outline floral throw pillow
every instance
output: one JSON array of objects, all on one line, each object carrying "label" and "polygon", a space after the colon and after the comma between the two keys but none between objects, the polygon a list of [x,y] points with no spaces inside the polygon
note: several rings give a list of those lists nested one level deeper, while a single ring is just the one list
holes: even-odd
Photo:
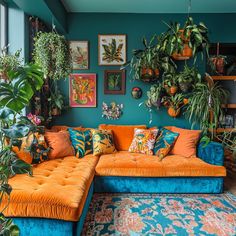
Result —
[{"label": "floral throw pillow", "polygon": [[98,156],[96,155],[108,154],[116,152],[116,148],[115,147],[113,138],[113,134],[111,130],[94,130],[92,131],[93,137],[93,155]]},{"label": "floral throw pillow", "polygon": [[156,154],[160,159],[161,160],[169,153],[174,145],[175,142],[179,135],[179,133],[176,133],[171,131],[164,128],[162,128],[159,132],[158,136],[155,143],[153,151],[155,156]]},{"label": "floral throw pillow", "polygon": [[129,152],[140,153],[144,154],[153,155],[153,149],[158,131],[158,129],[140,129],[136,128],[134,132],[134,137],[132,142],[129,148]]},{"label": "floral throw pillow", "polygon": [[88,130],[81,131],[70,128],[68,128],[68,129],[70,136],[71,141],[76,153],[76,157],[80,158],[84,157],[84,156],[92,153],[93,151],[92,138],[92,134],[91,130],[88,129]]}]

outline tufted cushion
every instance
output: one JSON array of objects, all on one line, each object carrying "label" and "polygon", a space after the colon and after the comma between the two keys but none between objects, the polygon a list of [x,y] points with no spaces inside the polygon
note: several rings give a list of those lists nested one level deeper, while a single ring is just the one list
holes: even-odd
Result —
[{"label": "tufted cushion", "polygon": [[115,146],[118,151],[127,151],[129,148],[133,139],[134,133],[134,129],[136,128],[145,129],[146,127],[146,125],[117,125],[101,124],[99,127],[99,129],[106,130],[112,130],[113,132]]},{"label": "tufted cushion", "polygon": [[226,174],[225,167],[221,166],[217,166],[206,163],[200,159],[195,157],[191,157],[187,158],[182,156],[176,155],[172,155],[166,156],[161,162],[156,156],[134,153],[130,153],[126,151],[122,151],[115,153],[101,156],[95,170],[96,170],[96,175],[103,176],[125,176],[148,177],[166,177],[199,176],[225,176]]},{"label": "tufted cushion", "polygon": [[58,219],[70,221],[78,221],[82,212],[87,195],[94,176],[94,170],[98,160],[98,158],[91,155],[87,155],[82,159],[78,159],[73,156],[67,157],[60,159],[56,159],[36,165],[33,169],[33,178],[26,175],[18,175],[10,179],[9,183],[12,185],[13,189],[11,196],[10,205],[4,213],[6,216],[15,217],[34,217]]}]

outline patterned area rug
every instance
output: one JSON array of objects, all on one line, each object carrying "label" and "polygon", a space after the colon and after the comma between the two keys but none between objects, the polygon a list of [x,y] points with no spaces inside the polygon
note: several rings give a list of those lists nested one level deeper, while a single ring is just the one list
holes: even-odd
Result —
[{"label": "patterned area rug", "polygon": [[202,194],[197,195],[173,194],[95,194],[91,203],[84,226],[83,233],[84,236],[96,235],[97,236],[120,235],[124,236],[129,235],[133,236],[144,235],[152,236],[153,235],[165,235],[171,236],[176,235],[180,236],[191,235],[203,236],[208,235],[231,236],[236,235],[236,196],[229,193],[216,195]]}]

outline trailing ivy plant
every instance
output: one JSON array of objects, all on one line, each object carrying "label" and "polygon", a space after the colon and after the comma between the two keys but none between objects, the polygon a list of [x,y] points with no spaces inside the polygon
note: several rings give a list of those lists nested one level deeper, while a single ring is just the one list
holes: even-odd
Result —
[{"label": "trailing ivy plant", "polygon": [[66,41],[65,37],[60,35],[53,31],[54,32],[39,32],[35,38],[34,51],[33,53],[36,64],[40,65],[43,71],[45,77],[48,77],[55,80],[62,79],[66,78],[71,73],[72,67],[72,59],[68,42]]}]

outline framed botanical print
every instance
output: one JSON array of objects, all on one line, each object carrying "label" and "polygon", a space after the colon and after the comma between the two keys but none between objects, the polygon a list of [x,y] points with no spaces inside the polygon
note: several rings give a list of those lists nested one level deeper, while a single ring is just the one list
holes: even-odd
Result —
[{"label": "framed botanical print", "polygon": [[69,80],[69,101],[70,107],[96,107],[97,100],[96,81],[96,74],[71,74]]},{"label": "framed botanical print", "polygon": [[126,35],[124,34],[119,34],[117,35],[98,35],[98,61],[99,65],[103,65],[107,66],[114,65],[120,66],[126,63]]},{"label": "framed botanical print", "polygon": [[74,70],[84,70],[89,69],[89,45],[88,41],[70,41],[70,48],[72,57],[73,69]]},{"label": "framed botanical print", "polygon": [[126,79],[125,76],[125,70],[105,70],[104,73],[104,94],[125,94]]}]

